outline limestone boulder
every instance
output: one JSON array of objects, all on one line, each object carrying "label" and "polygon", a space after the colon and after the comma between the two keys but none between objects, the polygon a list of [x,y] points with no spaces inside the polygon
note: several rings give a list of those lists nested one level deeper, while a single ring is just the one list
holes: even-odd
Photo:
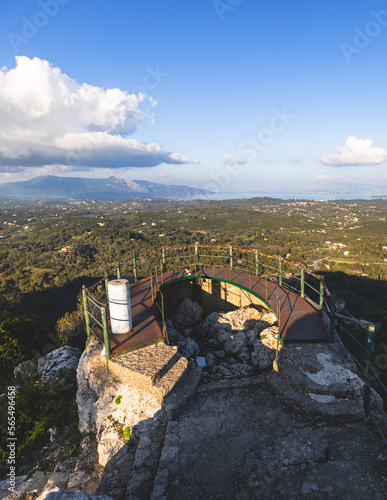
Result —
[{"label": "limestone boulder", "polygon": [[240,352],[245,348],[246,344],[246,336],[244,332],[239,332],[230,336],[229,340],[224,343],[224,349],[226,353],[231,354],[236,354]]},{"label": "limestone boulder", "polygon": [[63,346],[49,353],[45,356],[38,360],[38,375],[44,380],[48,380],[53,381],[58,377],[60,372],[76,372],[81,354],[81,352],[78,348],[67,346]]},{"label": "limestone boulder", "polygon": [[17,365],[14,369],[14,375],[15,377],[19,377],[26,381],[30,378],[38,375],[38,368],[37,361],[35,360],[29,360],[24,362]]},{"label": "limestone boulder", "polygon": [[266,369],[272,366],[275,356],[275,350],[262,343],[260,339],[254,340],[253,349],[251,354],[251,358],[253,366],[262,370]]},{"label": "limestone boulder", "polygon": [[200,350],[198,345],[193,339],[189,337],[185,338],[186,337],[181,337],[177,344],[179,353],[187,358],[192,358],[198,355],[200,355]]},{"label": "limestone boulder", "polygon": [[172,322],[177,325],[184,326],[188,327],[202,320],[203,314],[203,308],[197,303],[193,301],[187,297],[182,301],[175,312],[172,317]]}]

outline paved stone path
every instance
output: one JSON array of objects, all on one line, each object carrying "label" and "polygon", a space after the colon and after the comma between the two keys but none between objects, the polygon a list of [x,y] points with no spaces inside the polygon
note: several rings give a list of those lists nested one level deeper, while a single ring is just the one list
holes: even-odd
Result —
[{"label": "paved stone path", "polygon": [[375,500],[386,498],[387,484],[387,463],[381,459],[381,454],[385,452],[375,428],[362,422],[339,427],[323,424],[312,424],[286,407],[273,393],[265,388],[263,375],[254,381],[227,381],[202,387],[197,398],[178,419],[168,423],[167,432],[152,496],[154,500],[164,498],[169,500],[224,499],[248,500],[258,498],[296,499],[303,498],[320,500],[338,498],[355,500],[367,498]]}]

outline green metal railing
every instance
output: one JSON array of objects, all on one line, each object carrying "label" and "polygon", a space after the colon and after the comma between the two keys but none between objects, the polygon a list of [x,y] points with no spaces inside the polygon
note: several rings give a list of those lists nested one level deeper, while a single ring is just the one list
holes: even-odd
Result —
[{"label": "green metal railing", "polygon": [[[118,263],[96,283],[88,288],[83,287],[83,302],[85,313],[87,336],[94,334],[100,340],[94,330],[99,327],[103,333],[106,360],[108,365],[111,356],[109,339],[110,335],[108,324],[108,297],[107,284],[110,278],[127,278],[131,285],[144,278],[151,278],[152,299],[155,310],[161,319],[164,339],[167,340],[164,312],[164,299],[161,288],[165,271],[177,271],[181,273],[186,269],[194,275],[202,268],[212,269],[215,276],[215,269],[229,269],[232,282],[232,271],[238,271],[248,275],[251,283],[251,278],[263,278],[266,284],[270,281],[297,293],[305,300],[309,301],[319,310],[321,315],[326,314],[329,320],[329,329],[330,341],[334,342],[337,329],[341,336],[349,336],[360,345],[365,355],[365,366],[344,346],[358,367],[359,373],[365,381],[364,400],[365,413],[377,426],[386,444],[387,441],[382,429],[384,423],[379,420],[383,418],[387,421],[387,415],[377,398],[372,395],[373,385],[380,391],[385,391],[387,402],[387,390],[381,380],[373,364],[374,334],[368,333],[367,347],[363,346],[345,327],[343,321],[336,317],[336,307],[335,296],[330,293],[322,277],[310,271],[304,266],[275,255],[267,255],[256,249],[244,249],[231,246],[194,245],[179,247],[166,247],[133,255],[129,260]],[[280,317],[281,306],[277,290],[277,303],[278,335],[277,345],[281,342]],[[266,303],[268,297],[266,285]]]}]

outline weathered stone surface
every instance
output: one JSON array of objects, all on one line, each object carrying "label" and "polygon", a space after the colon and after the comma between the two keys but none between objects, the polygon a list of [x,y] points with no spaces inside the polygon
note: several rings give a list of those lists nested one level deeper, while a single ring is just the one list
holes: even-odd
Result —
[{"label": "weathered stone surface", "polygon": [[178,325],[183,326],[189,326],[200,321],[203,316],[203,310],[201,306],[187,297],[183,299],[183,300],[177,309],[172,318],[172,322]]},{"label": "weathered stone surface", "polygon": [[29,360],[24,362],[17,365],[14,370],[14,376],[16,377],[20,377],[24,380],[28,380],[30,377],[38,375],[38,371],[37,360]]},{"label": "weathered stone surface", "polygon": [[194,358],[195,356],[200,354],[200,350],[198,345],[192,338],[188,337],[182,337],[177,343],[178,350],[181,355],[186,357],[187,358]]},{"label": "weathered stone surface", "polygon": [[125,445],[110,460],[106,465],[103,470],[96,492],[97,495],[109,495],[116,499],[120,499],[124,497],[131,474],[135,455],[135,447]]},{"label": "weathered stone surface", "polygon": [[353,371],[346,368],[340,364],[334,363],[331,362],[332,354],[328,353],[319,353],[315,356],[322,368],[316,372],[304,372],[312,381],[321,386],[342,385],[346,388],[351,388],[353,392],[354,396],[360,396],[364,385],[360,378]]},{"label": "weathered stone surface", "polygon": [[[26,485],[27,476],[23,475],[24,476],[19,476],[15,477],[15,485],[10,484],[7,479],[0,482],[0,499],[4,499],[6,498],[10,500],[17,500],[20,495],[24,493],[24,489]],[[8,489],[12,486],[14,493]]]},{"label": "weathered stone surface", "polygon": [[61,489],[66,489],[66,487],[70,474],[69,472],[54,472],[50,474],[43,490],[38,497],[37,500],[45,500],[49,493],[57,491]]},{"label": "weathered stone surface", "polygon": [[168,346],[163,343],[143,348],[123,356],[119,356],[111,360],[109,367],[111,374],[118,380],[125,380],[127,384],[145,390],[151,388],[155,379],[157,378],[172,365],[174,364],[178,357],[176,346]]},{"label": "weathered stone surface", "polygon": [[75,466],[67,484],[67,488],[70,489],[80,491],[87,493],[94,493],[99,481],[102,471],[102,467],[98,465],[99,458],[97,448],[97,442],[90,435],[85,437],[81,444],[81,452],[79,456],[76,460]]},{"label": "weathered stone surface", "polygon": [[162,377],[156,380],[154,385],[151,389],[152,394],[153,394],[157,397],[159,401],[162,401],[164,397],[174,389],[176,385],[182,382],[186,371],[188,367],[188,360],[184,357],[180,357],[177,361]]},{"label": "weathered stone surface", "polygon": [[171,320],[169,319],[165,319],[165,325],[167,330],[168,338],[169,342],[173,344],[177,345],[182,336],[179,332],[180,331],[176,330]]},{"label": "weathered stone surface", "polygon": [[[244,499],[279,498],[289,499],[308,498],[318,500],[322,498],[343,498],[354,499],[369,498],[380,500],[385,498],[385,482],[374,464],[374,457],[380,453],[381,447],[375,440],[370,441],[369,431],[363,423],[351,424],[351,439],[348,439],[348,426],[336,427],[314,424],[305,419],[302,412],[289,412],[275,396],[264,388],[262,381],[263,375],[249,379],[226,381],[203,385],[196,399],[179,418],[168,424],[165,442],[151,496],[152,500],[166,499],[171,500],[206,498]],[[209,390],[212,385],[217,386],[215,391]]]},{"label": "weathered stone surface", "polygon": [[38,374],[42,379],[51,380],[57,378],[59,372],[63,370],[64,372],[75,371],[77,370],[79,359],[81,356],[81,352],[78,348],[66,346],[63,346],[49,353],[38,361]]},{"label": "weathered stone surface", "polygon": [[268,368],[272,366],[275,355],[275,350],[264,343],[260,339],[256,339],[253,344],[253,351],[251,355],[251,359],[254,366],[259,368],[263,370]]},{"label": "weathered stone surface", "polygon": [[58,490],[58,491],[51,493],[47,496],[47,500],[116,500],[109,496],[105,495],[101,495],[89,494],[78,492],[63,490]]}]

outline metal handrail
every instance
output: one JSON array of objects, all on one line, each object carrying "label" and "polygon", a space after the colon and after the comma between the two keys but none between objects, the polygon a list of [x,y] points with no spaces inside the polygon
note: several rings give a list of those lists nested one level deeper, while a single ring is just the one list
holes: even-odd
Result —
[{"label": "metal handrail", "polygon": [[[256,249],[243,249],[229,245],[185,245],[187,246],[163,247],[154,250],[142,252],[111,268],[105,276],[88,288],[84,288],[84,302],[87,332],[89,337],[91,329],[89,324],[91,319],[96,322],[104,331],[105,345],[109,335],[106,318],[106,310],[108,306],[98,301],[107,295],[107,289],[97,299],[90,294],[102,283],[107,287],[107,280],[116,274],[120,278],[125,267],[125,275],[131,274],[130,283],[137,282],[140,276],[152,276],[152,298],[160,292],[161,306],[156,301],[156,306],[162,317],[164,338],[167,338],[164,313],[164,299],[161,289],[163,272],[170,266],[181,268],[188,267],[196,270],[200,267],[207,267],[215,269],[230,267],[230,280],[232,271],[239,271],[248,274],[250,278],[264,278],[278,284],[287,289],[293,290],[307,300],[311,301],[319,307],[321,313],[326,312],[330,320],[331,341],[333,341],[336,324],[340,324],[341,330],[351,337],[363,351],[367,350],[344,326],[337,316],[334,298],[325,283],[322,277],[309,270],[304,265],[293,262],[276,255],[267,255]],[[102,324],[94,317],[88,309],[89,302],[98,308],[102,318]],[[386,388],[369,363],[370,353],[367,352],[367,369],[372,370],[376,378],[386,392]],[[347,348],[343,346],[361,371],[366,373],[366,370]],[[306,279],[307,275],[320,281],[320,291]],[[310,290],[320,297],[318,305],[309,295]],[[286,279],[296,279],[299,287],[286,283]],[[281,306],[278,298],[277,310],[278,316]],[[110,346],[106,346],[108,351],[107,362],[110,355]],[[340,310],[352,317],[344,308]],[[155,260],[154,271],[150,271],[153,265]],[[193,248],[195,253],[190,253]],[[254,255],[254,261],[250,258]],[[274,260],[275,266],[271,265]]]}]

